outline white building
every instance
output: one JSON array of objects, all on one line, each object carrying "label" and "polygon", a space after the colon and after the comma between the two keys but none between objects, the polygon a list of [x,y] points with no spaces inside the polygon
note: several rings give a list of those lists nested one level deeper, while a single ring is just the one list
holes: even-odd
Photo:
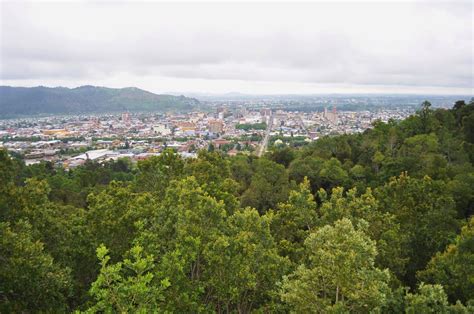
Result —
[{"label": "white building", "polygon": [[159,134],[165,136],[169,135],[173,132],[172,131],[166,124],[158,124],[154,126],[153,127],[153,132],[157,134]]}]

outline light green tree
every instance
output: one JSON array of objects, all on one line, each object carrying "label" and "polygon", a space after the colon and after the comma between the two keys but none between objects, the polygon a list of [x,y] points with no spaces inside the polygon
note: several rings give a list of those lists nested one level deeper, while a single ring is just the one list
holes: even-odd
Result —
[{"label": "light green tree", "polygon": [[139,246],[134,246],[130,251],[130,258],[125,258],[123,262],[119,262],[115,264],[110,264],[110,259],[107,248],[102,245],[97,249],[97,256],[100,261],[101,268],[98,277],[91,287],[90,292],[96,303],[86,311],[90,313],[112,313],[116,312],[121,313],[146,313],[160,311],[161,306],[164,299],[163,291],[170,286],[170,282],[166,278],[158,280],[154,274],[154,260],[153,256],[144,256],[143,249]]},{"label": "light green tree", "polygon": [[289,305],[293,312],[300,313],[353,312],[367,312],[375,310],[384,305],[390,290],[388,286],[389,276],[388,271],[375,268],[376,244],[361,230],[355,229],[349,219],[338,220],[333,226],[328,225],[321,228],[309,236],[305,243],[307,247],[309,256],[309,263],[300,266],[293,274],[284,278],[281,291],[281,299]]},{"label": "light green tree", "polygon": [[470,306],[466,307],[459,302],[453,305],[449,304],[447,296],[442,285],[432,285],[421,283],[418,288],[418,293],[407,293],[405,296],[405,313],[409,314],[426,313],[435,313],[450,314],[454,313],[465,314],[472,313],[474,307]]},{"label": "light green tree", "polygon": [[330,225],[341,219],[345,218],[350,219],[353,225],[358,225],[361,221],[368,222],[368,226],[366,232],[371,239],[376,241],[378,253],[375,260],[377,266],[383,269],[388,268],[396,277],[392,276],[392,281],[400,277],[405,274],[405,266],[408,259],[402,255],[402,249],[407,240],[404,234],[400,234],[400,226],[393,214],[381,210],[379,201],[374,196],[370,187],[362,195],[358,195],[357,189],[353,188],[345,192],[343,188],[339,187],[333,189],[330,197],[323,188],[317,193],[322,203],[318,210],[320,217],[318,221],[319,226]]},{"label": "light green tree", "polygon": [[277,243],[281,254],[290,258],[296,265],[300,263],[305,253],[304,248],[304,242],[310,232],[316,225],[318,217],[316,209],[317,205],[311,192],[309,180],[306,177],[296,190],[291,191],[287,202],[279,204],[272,222],[272,232]]}]

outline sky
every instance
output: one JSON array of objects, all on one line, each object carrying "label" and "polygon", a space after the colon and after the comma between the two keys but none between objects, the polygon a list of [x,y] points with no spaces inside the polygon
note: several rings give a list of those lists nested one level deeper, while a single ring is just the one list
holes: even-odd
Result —
[{"label": "sky", "polygon": [[237,2],[190,2],[58,1],[45,2],[5,1],[0,2],[0,85],[23,86],[58,86],[75,87],[83,85],[95,85],[113,87],[137,87],[157,93],[220,93],[237,92],[255,94],[385,93],[436,94],[473,94],[474,76],[473,1],[353,1],[261,3]]}]

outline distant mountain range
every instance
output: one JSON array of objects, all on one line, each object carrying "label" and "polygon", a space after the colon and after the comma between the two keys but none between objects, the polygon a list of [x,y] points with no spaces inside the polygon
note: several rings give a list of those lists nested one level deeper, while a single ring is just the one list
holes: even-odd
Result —
[{"label": "distant mountain range", "polygon": [[161,95],[152,93],[147,91],[132,87],[118,89],[93,86],[83,86],[75,88],[69,88],[61,87],[51,88],[42,86],[29,88],[21,87],[0,86],[0,117],[6,117],[22,115],[51,114],[68,114],[91,113],[117,112],[126,111],[178,111],[191,110],[200,104],[197,99],[183,96]]}]

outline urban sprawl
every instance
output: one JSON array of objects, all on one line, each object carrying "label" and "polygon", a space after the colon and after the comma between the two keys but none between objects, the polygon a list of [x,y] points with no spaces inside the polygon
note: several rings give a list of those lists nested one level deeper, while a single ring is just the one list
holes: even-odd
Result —
[{"label": "urban sprawl", "polygon": [[174,149],[184,157],[194,157],[198,151],[202,149],[222,151],[232,156],[239,153],[261,155],[273,147],[296,146],[306,145],[324,136],[362,132],[370,127],[378,120],[386,122],[391,119],[398,120],[403,119],[413,113],[413,109],[378,109],[374,111],[338,111],[335,106],[316,112],[307,112],[287,111],[278,109],[217,106],[212,112],[192,112],[184,114],[172,113],[165,114],[151,113],[124,113],[81,116],[59,116],[0,120],[0,144],[12,154],[16,154],[28,164],[50,161],[67,169],[82,165],[88,160],[101,162],[126,158],[136,161],[160,154],[166,148]]}]

